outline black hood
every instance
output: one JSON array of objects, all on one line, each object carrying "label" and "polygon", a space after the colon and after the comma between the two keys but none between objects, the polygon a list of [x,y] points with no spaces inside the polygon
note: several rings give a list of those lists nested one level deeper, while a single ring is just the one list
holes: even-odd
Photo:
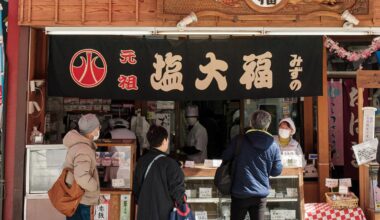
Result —
[{"label": "black hood", "polygon": [[261,131],[252,131],[250,132],[249,132],[245,135],[251,147],[261,150],[266,150],[273,144],[274,138],[269,134],[265,132]]}]

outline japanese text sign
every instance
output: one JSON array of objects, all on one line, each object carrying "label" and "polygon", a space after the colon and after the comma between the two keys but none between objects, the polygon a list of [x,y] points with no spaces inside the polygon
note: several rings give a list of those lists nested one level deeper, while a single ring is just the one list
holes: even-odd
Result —
[{"label": "japanese text sign", "polygon": [[352,147],[354,151],[356,159],[358,163],[358,165],[361,165],[372,161],[376,159],[377,148],[378,144],[378,139],[376,138],[369,141],[364,142],[360,144],[355,145]]},{"label": "japanese text sign", "polygon": [[56,96],[90,98],[106,98],[124,100],[222,100],[234,99],[317,96],[322,94],[322,53],[323,49],[322,38],[318,36],[265,37],[257,38],[196,40],[141,39],[122,36],[50,36],[48,91],[49,96]]},{"label": "japanese text sign", "polygon": [[339,179],[339,186],[352,187],[352,183],[351,178],[342,178],[344,179]]},{"label": "japanese text sign", "polygon": [[336,179],[326,178],[325,186],[329,188],[333,188],[338,187],[338,179]]}]

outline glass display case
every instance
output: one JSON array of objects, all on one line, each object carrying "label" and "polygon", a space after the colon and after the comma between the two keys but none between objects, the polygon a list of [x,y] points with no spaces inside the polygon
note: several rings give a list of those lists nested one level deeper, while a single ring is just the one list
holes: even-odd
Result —
[{"label": "glass display case", "polygon": [[375,163],[371,163],[370,165],[369,163],[369,172],[370,198],[369,208],[375,211],[376,212],[380,213],[380,188],[377,187],[378,183],[377,174],[378,174],[379,164]]},{"label": "glass display case", "polygon": [[[215,169],[200,167],[195,168],[184,168],[185,178],[186,195],[188,196],[188,201],[197,219],[230,219],[230,208],[231,198],[223,196],[219,193],[213,183],[215,171]],[[304,204],[302,168],[285,168],[281,176],[270,178],[271,189],[270,194],[267,198],[267,209],[265,213],[265,218],[269,220],[270,219],[299,220],[303,219],[303,208]],[[250,219],[248,215],[246,219]]]},{"label": "glass display case", "polygon": [[119,143],[115,142],[101,142],[97,143],[98,146],[96,154],[96,161],[99,175],[100,185],[102,189],[106,190],[110,189],[131,190],[132,188],[133,169],[136,158],[136,145],[135,140],[122,140],[124,141]]},{"label": "glass display case", "polygon": [[[101,141],[97,142],[98,147],[96,152],[97,158],[97,165],[101,187],[101,193],[104,194],[109,206],[109,211],[110,212],[92,213],[93,220],[103,215],[109,217],[101,219],[108,220],[128,220],[132,218],[133,214],[132,183],[133,185],[133,169],[136,159],[136,140],[114,140],[112,141]],[[66,156],[67,148],[62,145],[27,145],[26,190],[24,213],[24,219],[33,220],[41,219],[40,213],[46,213],[46,219],[65,219],[65,217],[56,210],[50,203],[47,193],[52,185],[60,175]],[[93,210],[97,210],[105,210],[103,206]]]}]

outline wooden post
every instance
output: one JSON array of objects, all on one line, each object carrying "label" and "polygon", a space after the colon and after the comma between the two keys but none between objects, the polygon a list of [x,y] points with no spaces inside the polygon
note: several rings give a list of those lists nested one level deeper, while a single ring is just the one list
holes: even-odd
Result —
[{"label": "wooden post", "polygon": [[327,81],[327,53],[325,48],[323,51],[323,73],[322,80],[323,96],[319,96],[317,99],[318,105],[318,153],[319,157],[318,161],[319,183],[319,189],[320,201],[325,201],[325,193],[329,190],[325,186],[325,179],[330,176],[330,168],[329,170],[330,158],[329,144],[328,133],[328,107],[327,109],[328,104]]},{"label": "wooden post", "polygon": [[304,108],[303,115],[303,128],[304,136],[303,134],[304,144],[304,153],[306,157],[313,151],[313,145],[314,143],[313,138],[314,133],[313,128],[313,97],[305,97],[303,103],[303,110]]}]

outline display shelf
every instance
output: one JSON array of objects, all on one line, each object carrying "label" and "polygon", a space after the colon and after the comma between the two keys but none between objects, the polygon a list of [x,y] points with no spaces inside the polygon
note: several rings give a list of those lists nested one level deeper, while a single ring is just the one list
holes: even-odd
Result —
[{"label": "display shelf", "polygon": [[218,198],[188,198],[187,201],[187,203],[219,203],[220,201],[220,199]]},{"label": "display shelf", "polygon": [[[185,168],[183,169],[185,176],[185,187],[191,195],[187,201],[194,207],[196,212],[198,210],[207,212],[208,219],[229,219],[229,216],[225,213],[229,213],[231,198],[223,196],[218,192],[213,183],[216,169],[214,168],[204,168],[197,166],[194,168]],[[275,197],[267,198],[267,206],[268,210],[276,209],[285,210],[296,210],[296,219],[304,219],[303,213],[304,207],[303,178],[303,173],[302,168],[284,168],[282,174],[277,177],[270,178],[271,187],[275,192],[284,196],[283,198]],[[212,198],[198,198],[200,195],[205,196],[203,191],[206,191],[208,196]],[[294,197],[294,192],[297,192],[298,197]]]},{"label": "display shelf", "polygon": [[[267,202],[275,203],[278,202],[298,202],[298,198],[267,198]],[[221,198],[220,201],[222,203],[229,203],[231,202],[231,198]]]}]

